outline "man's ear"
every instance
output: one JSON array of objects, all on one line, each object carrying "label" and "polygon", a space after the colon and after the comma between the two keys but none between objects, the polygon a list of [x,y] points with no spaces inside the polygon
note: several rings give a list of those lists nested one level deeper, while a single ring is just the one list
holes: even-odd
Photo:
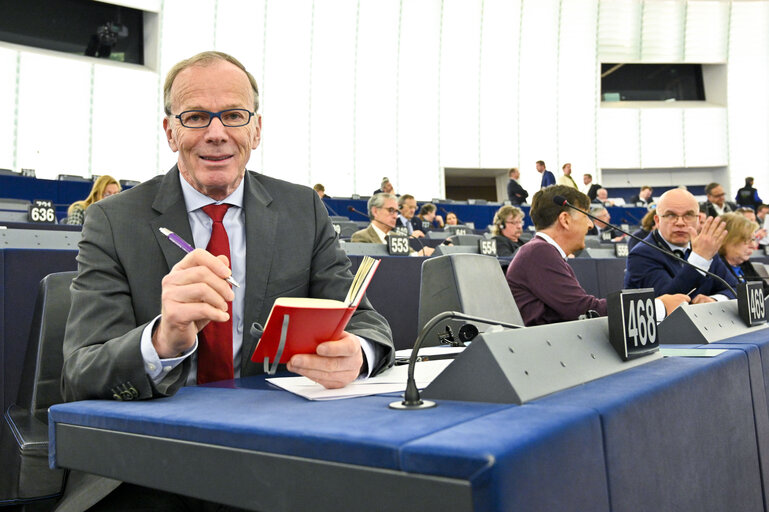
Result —
[{"label": "man's ear", "polygon": [[173,130],[170,124],[168,117],[163,117],[163,128],[166,135],[168,144],[170,148],[173,152],[177,152],[179,148],[173,138]]},{"label": "man's ear", "polygon": [[254,150],[259,146],[261,138],[262,120],[262,116],[256,113],[254,123],[255,121],[255,129],[252,135],[251,145],[251,149]]},{"label": "man's ear", "polygon": [[558,224],[565,229],[568,229],[573,221],[573,218],[568,211],[564,211],[559,214],[558,219]]}]

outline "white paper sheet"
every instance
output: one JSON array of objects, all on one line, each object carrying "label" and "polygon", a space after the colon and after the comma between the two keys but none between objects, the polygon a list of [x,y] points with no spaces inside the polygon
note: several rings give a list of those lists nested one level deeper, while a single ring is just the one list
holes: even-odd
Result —
[{"label": "white paper sheet", "polygon": [[[265,379],[270,383],[281,388],[310,400],[331,400],[405,391],[408,371],[408,365],[394,366],[374,377],[354,382],[341,389],[327,389],[303,376],[293,377],[278,377]],[[416,363],[415,369],[415,380],[418,388],[424,388],[451,363],[452,359],[443,359]]]}]

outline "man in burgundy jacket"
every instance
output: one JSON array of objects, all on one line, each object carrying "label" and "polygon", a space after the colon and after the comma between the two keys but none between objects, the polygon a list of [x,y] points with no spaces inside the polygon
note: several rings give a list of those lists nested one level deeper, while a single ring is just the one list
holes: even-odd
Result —
[{"label": "man in burgundy jacket", "polygon": [[[553,198],[558,195],[565,197],[572,204],[583,209],[589,209],[590,201],[586,195],[571,187],[556,185],[539,190],[533,197],[530,215],[537,231],[536,236],[518,250],[507,271],[507,280],[524,321],[527,326],[575,320],[592,310],[599,316],[605,316],[607,312],[606,300],[587,294],[580,285],[572,269],[566,261],[567,256],[584,248],[584,237],[592,223],[586,215],[554,203]],[[682,302],[689,302],[689,297],[682,294],[660,296],[657,311],[669,313]]]}]

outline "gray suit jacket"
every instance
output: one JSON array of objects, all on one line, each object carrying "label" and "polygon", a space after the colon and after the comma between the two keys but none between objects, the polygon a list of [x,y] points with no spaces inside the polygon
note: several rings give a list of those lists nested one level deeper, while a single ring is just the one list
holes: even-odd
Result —
[{"label": "gray suit jacket", "polygon": [[[156,386],[146,374],[140,350],[141,333],[145,326],[161,312],[161,280],[185,254],[158,231],[164,226],[190,242],[192,236],[180,183],[178,168],[174,168],[166,174],[92,205],[87,212],[77,259],[79,272],[72,285],[72,302],[63,348],[62,392],[65,400],[112,398],[126,400],[172,395],[185,383],[190,369],[189,359],[176,367]],[[352,280],[349,260],[339,245],[325,207],[312,189],[250,172],[245,175],[244,203],[247,256],[241,377],[262,373],[262,365],[250,361],[256,342],[248,333],[253,322],[264,324],[275,299],[282,296],[313,297],[343,300]],[[379,358],[371,363],[373,375],[390,365],[393,359],[392,335],[387,321],[364,299],[346,330],[374,342]],[[292,227],[286,234],[278,230],[288,222]]]}]

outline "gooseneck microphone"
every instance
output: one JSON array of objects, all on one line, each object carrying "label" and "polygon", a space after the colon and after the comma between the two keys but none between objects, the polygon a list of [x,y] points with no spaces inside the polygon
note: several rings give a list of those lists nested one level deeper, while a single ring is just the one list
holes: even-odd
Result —
[{"label": "gooseneck microphone", "polygon": [[369,215],[362,212],[356,209],[352,206],[348,206],[347,209],[349,211],[360,215],[366,218],[367,219],[369,219]]},{"label": "gooseneck microphone", "polygon": [[330,213],[335,216],[339,216],[338,214],[325,200],[321,199],[322,202],[325,206],[329,213]]},{"label": "gooseneck microphone", "polygon": [[553,202],[559,206],[566,206],[579,212],[594,220],[597,220],[613,229],[625,234],[646,245],[703,273],[717,280],[722,284],[737,297],[737,294],[733,287],[721,277],[711,272],[702,269],[682,258],[670,251],[653,244],[624,230],[617,226],[613,225],[598,218],[588,212],[577,207],[572,204],[562,195],[557,195],[553,197]]},{"label": "gooseneck microphone", "polygon": [[435,402],[422,400],[414,378],[414,373],[420,347],[424,340],[436,325],[440,322],[447,319],[457,319],[474,321],[480,323],[510,328],[522,328],[523,326],[483,318],[465,314],[454,311],[446,311],[435,316],[425,325],[416,340],[409,359],[407,383],[403,401],[394,401],[389,404],[390,408],[403,410],[432,408],[437,405]]}]

